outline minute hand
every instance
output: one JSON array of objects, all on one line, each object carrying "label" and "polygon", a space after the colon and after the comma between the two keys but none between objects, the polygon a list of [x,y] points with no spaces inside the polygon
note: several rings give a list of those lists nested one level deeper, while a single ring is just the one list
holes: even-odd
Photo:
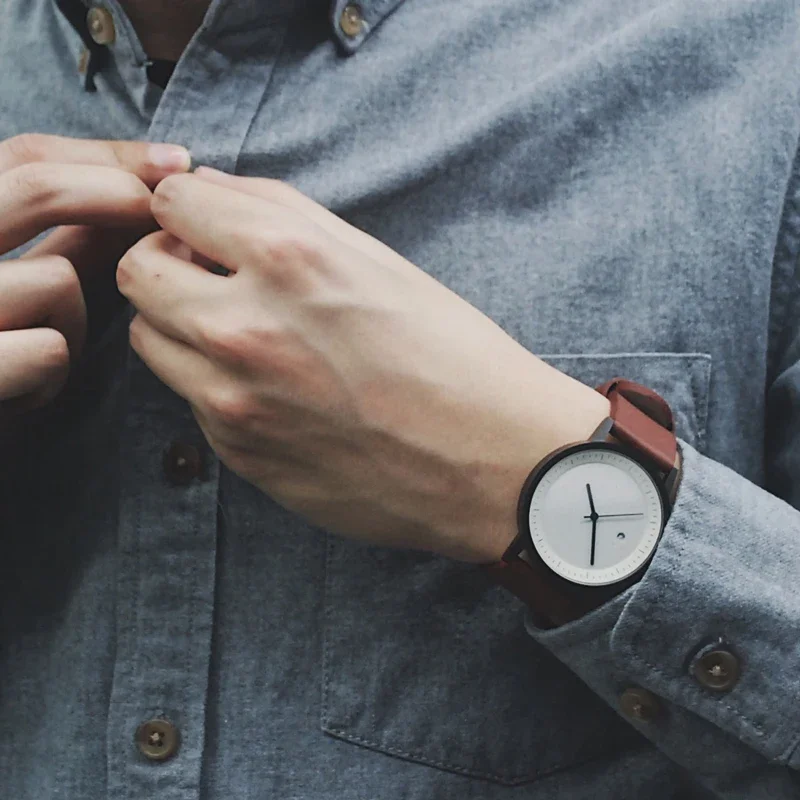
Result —
[{"label": "minute hand", "polygon": [[[596,515],[599,520],[599,518],[614,517],[623,517],[644,516],[643,512],[639,512],[637,513],[628,513],[612,514],[608,514]],[[591,519],[591,515],[584,515],[584,519]]]}]

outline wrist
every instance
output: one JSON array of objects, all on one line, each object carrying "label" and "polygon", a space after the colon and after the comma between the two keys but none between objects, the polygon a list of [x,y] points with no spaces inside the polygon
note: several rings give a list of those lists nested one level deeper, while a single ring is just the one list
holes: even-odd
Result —
[{"label": "wrist", "polygon": [[514,439],[513,446],[502,448],[502,460],[498,463],[492,486],[486,492],[486,514],[468,531],[464,532],[466,546],[464,560],[476,563],[498,562],[518,533],[517,508],[520,493],[527,477],[536,465],[559,448],[588,439],[609,413],[609,400],[593,389],[557,371],[542,362],[543,366],[555,373],[558,380],[553,380],[551,375],[544,376],[537,393],[536,418],[526,415],[526,422],[516,428],[518,434]]}]

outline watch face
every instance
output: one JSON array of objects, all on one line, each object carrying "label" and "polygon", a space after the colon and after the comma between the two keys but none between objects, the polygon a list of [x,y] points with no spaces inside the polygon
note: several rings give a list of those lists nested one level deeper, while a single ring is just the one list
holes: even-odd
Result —
[{"label": "watch face", "polygon": [[646,468],[617,445],[601,443],[583,443],[566,449],[545,471],[536,476],[531,487],[527,518],[531,542],[544,563],[557,574],[572,582],[588,585],[606,585],[622,581],[642,568],[653,554],[665,522],[665,501],[659,486]]}]

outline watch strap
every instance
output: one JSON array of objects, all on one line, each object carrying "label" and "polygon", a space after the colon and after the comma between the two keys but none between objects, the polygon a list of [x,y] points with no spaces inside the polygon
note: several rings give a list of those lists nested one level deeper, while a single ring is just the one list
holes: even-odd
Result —
[{"label": "watch strap", "polygon": [[543,629],[549,629],[579,618],[618,594],[633,581],[610,586],[592,587],[591,592],[570,591],[573,585],[560,589],[556,582],[563,582],[560,578],[552,573],[541,563],[532,564],[520,554],[491,564],[483,565],[485,571],[494,582],[500,585],[523,601],[527,606],[536,625]]},{"label": "watch strap", "polygon": [[622,378],[614,378],[595,389],[609,399],[612,425],[608,433],[619,441],[632,447],[650,459],[660,472],[669,473],[676,461],[677,449],[672,411],[664,399],[645,386]]}]

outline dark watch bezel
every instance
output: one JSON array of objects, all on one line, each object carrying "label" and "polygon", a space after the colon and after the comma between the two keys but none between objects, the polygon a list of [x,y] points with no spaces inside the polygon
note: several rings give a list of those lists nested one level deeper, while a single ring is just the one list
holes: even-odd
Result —
[{"label": "dark watch bezel", "polygon": [[[524,550],[527,556],[543,569],[556,585],[569,592],[601,598],[614,596],[640,579],[655,554],[672,510],[667,483],[671,476],[667,477],[644,459],[638,451],[627,445],[615,442],[589,440],[566,445],[557,449],[536,465],[526,479],[520,492],[517,508],[518,535],[515,544],[515,552],[507,552],[507,556],[518,555]],[[578,583],[557,573],[539,556],[530,531],[529,516],[530,505],[534,492],[546,473],[565,458],[585,450],[603,450],[617,452],[633,460],[647,472],[656,487],[662,507],[662,523],[655,546],[646,561],[634,572],[619,581],[598,585]]]}]

